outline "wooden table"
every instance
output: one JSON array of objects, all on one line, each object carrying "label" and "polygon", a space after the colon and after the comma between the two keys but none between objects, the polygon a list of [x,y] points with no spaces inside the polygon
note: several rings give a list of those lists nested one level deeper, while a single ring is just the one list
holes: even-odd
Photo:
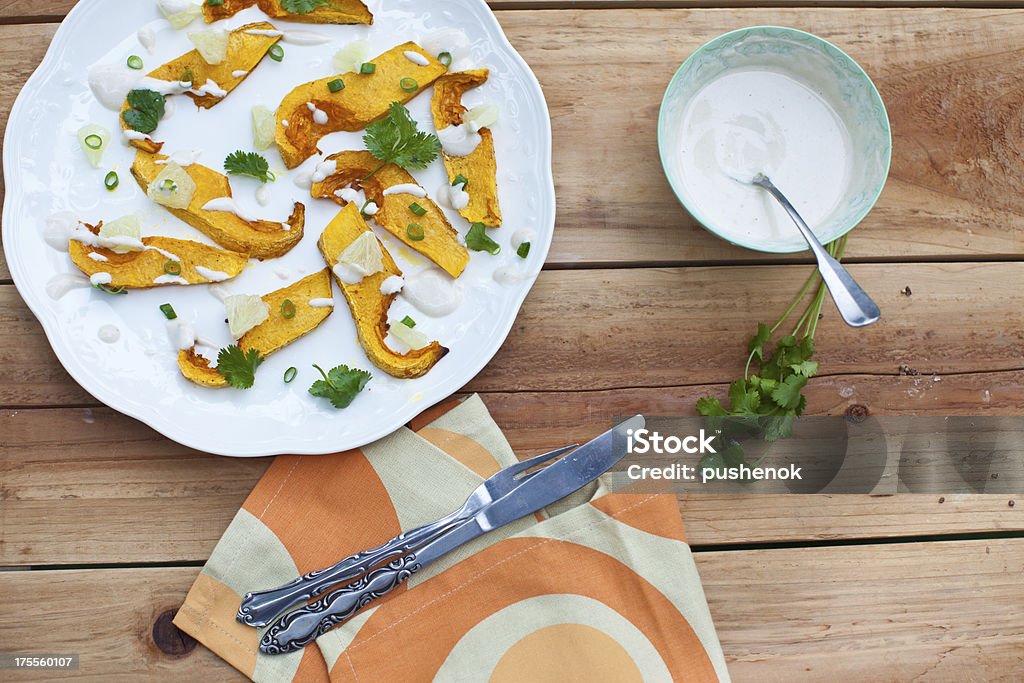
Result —
[{"label": "wooden table", "polygon": [[[809,270],[804,257],[765,256],[733,248],[700,229],[672,197],[657,160],[655,125],[661,94],[674,69],[701,43],[727,30],[751,24],[785,24],[815,32],[847,50],[872,75],[889,109],[895,142],[891,176],[877,207],[852,236],[848,252],[853,273],[875,295],[885,314],[880,324],[859,332],[845,328],[828,306],[817,337],[822,374],[809,385],[810,412],[818,414],[1024,414],[1024,244],[1024,13],[994,0],[951,8],[903,8],[898,0],[806,3],[816,7],[756,8],[756,2],[730,0],[731,10],[703,0],[504,0],[495,4],[499,21],[544,85],[553,120],[559,208],[557,231],[549,262],[503,350],[465,392],[480,392],[516,449],[529,452],[593,435],[622,413],[692,414],[697,396],[718,393],[742,371],[743,346],[756,321],[782,310]],[[0,650],[82,653],[82,673],[94,680],[161,678],[224,681],[235,674],[210,653],[153,626],[177,605],[268,460],[229,460],[193,452],[100,405],[64,373],[0,261]],[[723,646],[735,680],[1019,680],[1024,671],[1024,506],[1005,496],[693,496],[679,500]],[[0,107],[4,119],[17,92],[36,65],[72,0],[7,0],[0,2]]]}]

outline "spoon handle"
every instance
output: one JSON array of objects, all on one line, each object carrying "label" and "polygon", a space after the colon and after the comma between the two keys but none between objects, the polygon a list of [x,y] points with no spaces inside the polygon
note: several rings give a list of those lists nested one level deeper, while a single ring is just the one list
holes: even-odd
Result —
[{"label": "spoon handle", "polygon": [[850,273],[828,252],[788,199],[782,193],[766,176],[760,174],[752,181],[766,190],[776,199],[789,215],[804,237],[817,259],[819,271],[830,293],[841,316],[849,326],[860,327],[872,324],[880,318],[880,309],[863,288],[859,286]]}]

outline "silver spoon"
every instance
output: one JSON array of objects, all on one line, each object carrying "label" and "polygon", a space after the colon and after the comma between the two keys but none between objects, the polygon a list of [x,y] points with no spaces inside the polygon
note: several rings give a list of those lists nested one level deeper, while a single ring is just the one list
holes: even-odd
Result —
[{"label": "silver spoon", "polygon": [[863,327],[876,322],[880,317],[880,310],[868,294],[860,287],[849,273],[835,258],[831,256],[794,207],[765,174],[759,173],[753,178],[752,183],[765,189],[776,199],[789,215],[800,231],[817,259],[818,269],[831,295],[840,314],[846,323],[853,327]]}]

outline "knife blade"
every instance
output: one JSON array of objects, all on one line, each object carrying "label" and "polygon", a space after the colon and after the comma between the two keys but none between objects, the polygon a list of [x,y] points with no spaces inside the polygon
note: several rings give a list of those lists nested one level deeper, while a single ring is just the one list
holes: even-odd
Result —
[{"label": "knife blade", "polygon": [[424,546],[366,574],[355,581],[279,618],[262,636],[259,648],[265,654],[282,654],[299,650],[339,623],[349,618],[367,604],[391,591],[425,566],[458,547],[490,531],[536,511],[561,499],[578,490],[611,468],[625,456],[627,431],[644,427],[644,418],[638,415],[624,422],[577,449],[533,476],[510,493],[486,505],[473,516]]}]

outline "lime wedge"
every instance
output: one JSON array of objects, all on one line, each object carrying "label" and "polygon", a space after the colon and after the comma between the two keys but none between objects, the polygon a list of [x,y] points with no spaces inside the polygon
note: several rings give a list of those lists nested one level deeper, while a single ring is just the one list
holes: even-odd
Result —
[{"label": "lime wedge", "polygon": [[372,232],[365,232],[349,245],[339,257],[339,262],[348,266],[364,277],[383,271],[383,254],[379,242]]},{"label": "lime wedge", "polygon": [[491,104],[483,104],[472,109],[463,114],[462,119],[464,123],[469,125],[473,131],[478,131],[482,128],[489,127],[495,124],[499,120],[500,114],[500,110],[497,105]]},{"label": "lime wedge", "polygon": [[141,225],[137,215],[129,215],[104,224],[100,227],[99,236],[102,246],[107,246],[117,253],[123,254],[133,251],[141,251],[143,247],[141,240]]},{"label": "lime wedge", "polygon": [[149,185],[146,194],[156,203],[168,208],[181,209],[188,208],[197,189],[196,183],[180,165],[169,161],[165,167]]},{"label": "lime wedge", "polygon": [[188,36],[206,62],[211,65],[218,65],[224,62],[227,56],[229,40],[228,31],[213,29],[208,31],[190,32]]},{"label": "lime wedge", "polygon": [[99,168],[104,153],[108,146],[111,135],[110,131],[103,127],[95,124],[87,124],[78,131],[77,137],[81,147],[86,157],[94,168]]},{"label": "lime wedge", "polygon": [[175,30],[179,30],[189,25],[196,19],[202,15],[202,10],[201,5],[191,2],[191,0],[159,0],[157,4],[161,12],[168,22]]},{"label": "lime wedge", "polygon": [[429,338],[424,334],[418,330],[409,327],[401,322],[399,322],[390,326],[390,333],[397,339],[408,346],[411,350],[418,350],[424,348],[430,344]]},{"label": "lime wedge", "polygon": [[243,335],[268,319],[270,312],[270,306],[258,296],[242,294],[229,296],[224,299],[230,333],[235,340],[240,339]]},{"label": "lime wedge", "polygon": [[362,64],[367,61],[370,53],[369,48],[369,43],[364,40],[356,40],[349,43],[335,54],[333,62],[336,70],[340,74],[352,72],[358,72]]},{"label": "lime wedge", "polygon": [[274,112],[262,105],[258,105],[253,108],[252,113],[253,136],[256,149],[261,151],[269,148],[275,142],[275,130],[276,124]]}]

